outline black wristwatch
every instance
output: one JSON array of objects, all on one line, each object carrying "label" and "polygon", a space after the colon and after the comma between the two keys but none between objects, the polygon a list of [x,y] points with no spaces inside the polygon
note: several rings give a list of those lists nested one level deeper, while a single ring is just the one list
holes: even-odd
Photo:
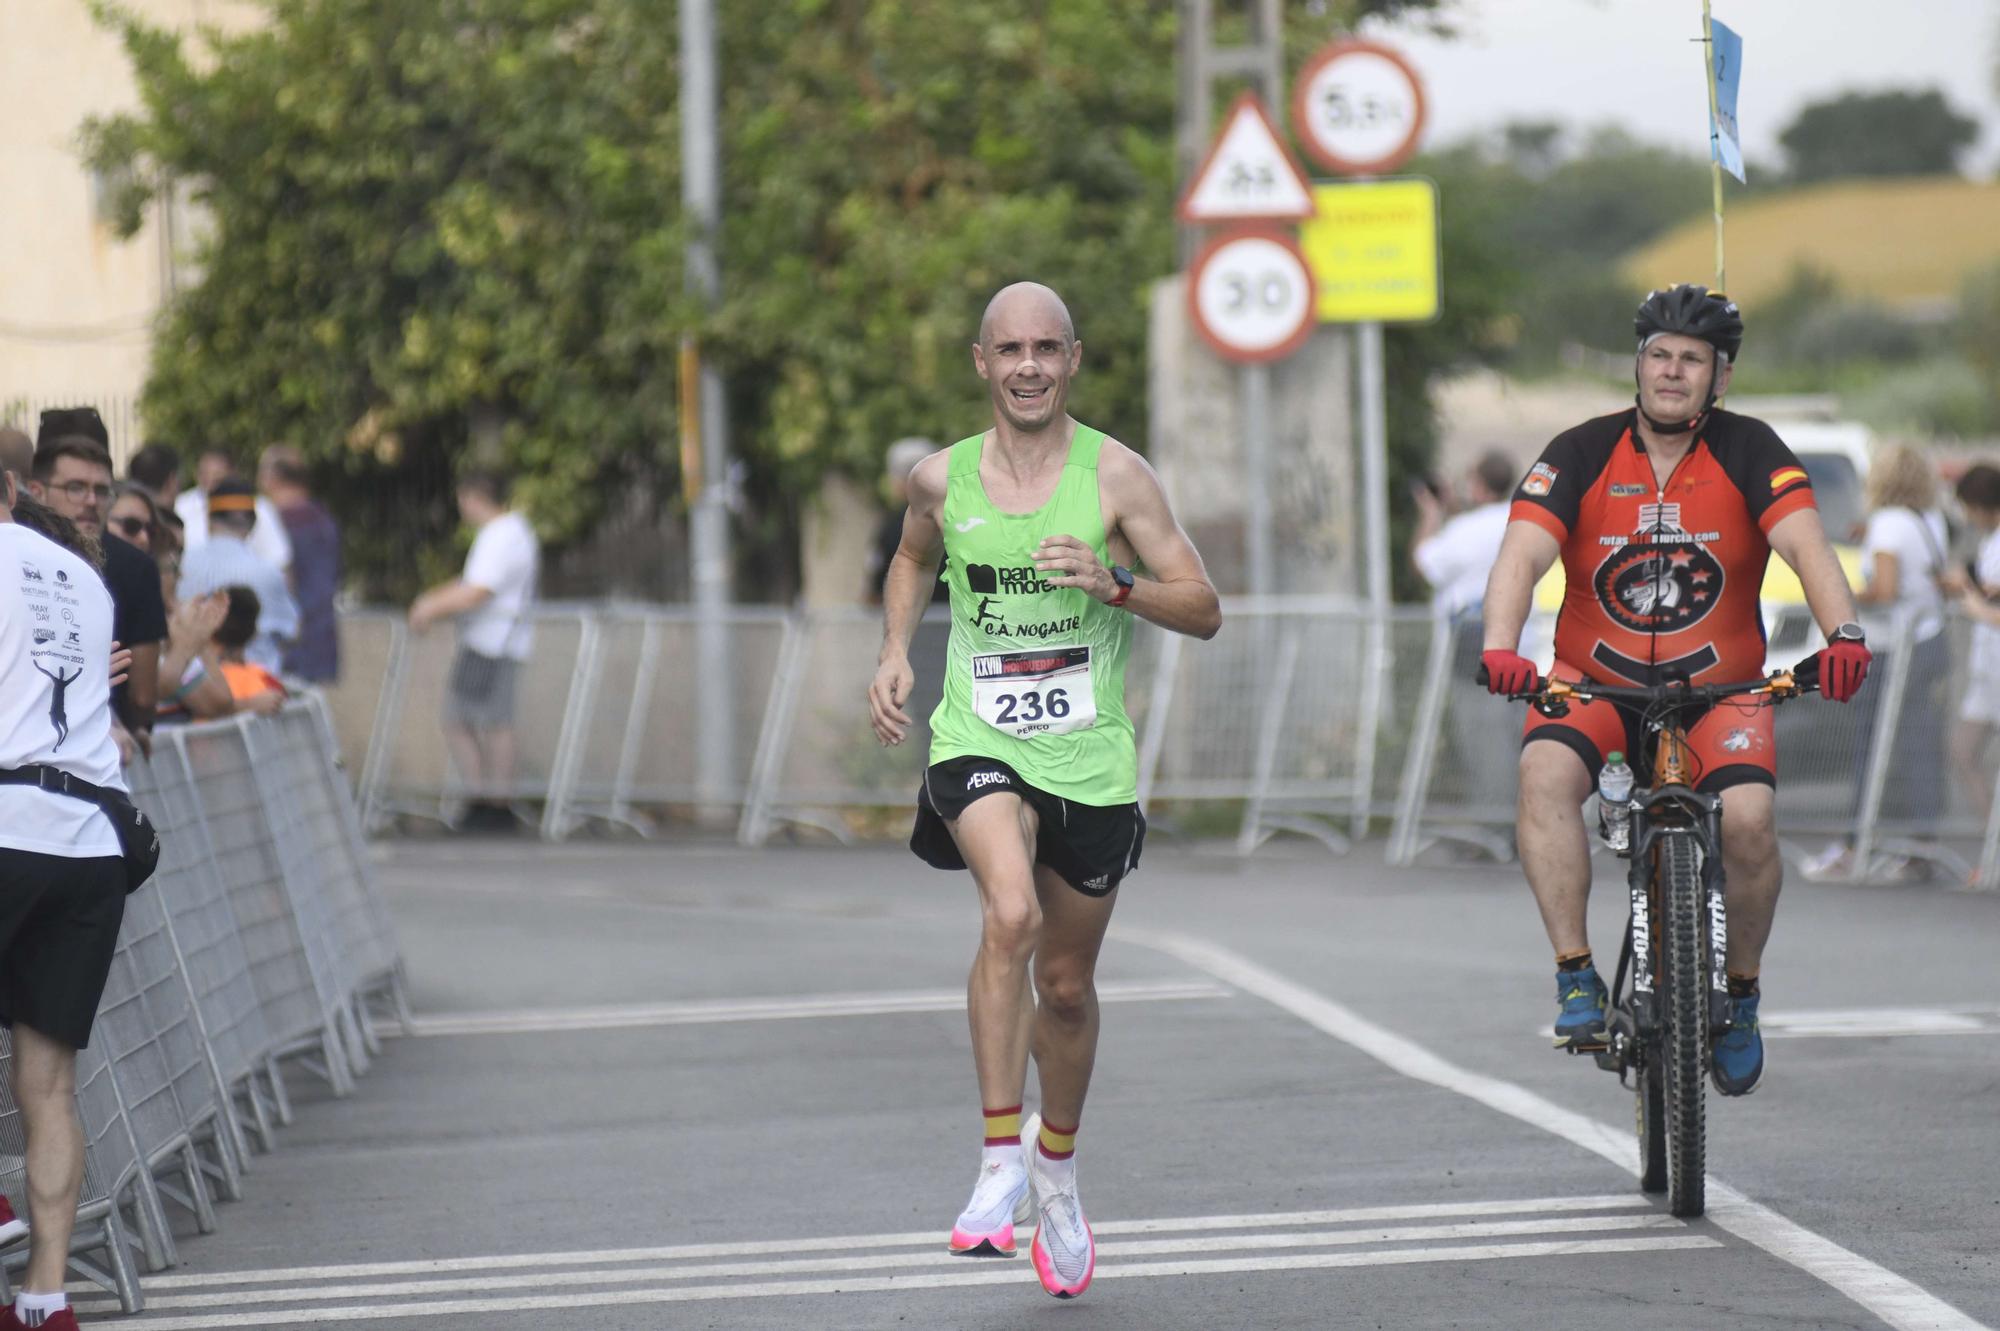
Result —
[{"label": "black wristwatch", "polygon": [[1829,644],[1840,642],[1852,642],[1865,644],[1865,632],[1860,624],[1852,621],[1837,625],[1828,635]]},{"label": "black wristwatch", "polygon": [[1113,597],[1105,603],[1112,607],[1121,607],[1130,595],[1135,583],[1135,578],[1131,570],[1121,565],[1113,565],[1109,571],[1117,587]]}]

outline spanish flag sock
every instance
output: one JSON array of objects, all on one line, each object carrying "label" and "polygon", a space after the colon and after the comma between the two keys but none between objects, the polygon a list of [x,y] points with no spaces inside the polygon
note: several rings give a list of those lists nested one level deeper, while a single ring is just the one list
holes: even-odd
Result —
[{"label": "spanish flag sock", "polygon": [[1001,1109],[984,1109],[985,1130],[983,1156],[989,1160],[999,1159],[1005,1162],[1019,1162],[1022,1158],[1021,1127],[1021,1104]]},{"label": "spanish flag sock", "polygon": [[1067,1160],[1073,1157],[1075,1148],[1076,1126],[1065,1129],[1055,1128],[1045,1119],[1040,1126],[1039,1146],[1042,1157],[1051,1160]]}]

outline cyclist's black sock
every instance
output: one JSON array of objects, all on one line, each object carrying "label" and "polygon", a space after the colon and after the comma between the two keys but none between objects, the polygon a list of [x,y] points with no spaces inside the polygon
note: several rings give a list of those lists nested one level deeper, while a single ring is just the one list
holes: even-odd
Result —
[{"label": "cyclist's black sock", "polygon": [[1731,971],[1727,977],[1728,992],[1731,997],[1746,997],[1760,994],[1759,977],[1755,974],[1745,975]]},{"label": "cyclist's black sock", "polygon": [[1556,958],[1559,972],[1573,973],[1592,967],[1592,951],[1587,948],[1577,952],[1558,953]]}]

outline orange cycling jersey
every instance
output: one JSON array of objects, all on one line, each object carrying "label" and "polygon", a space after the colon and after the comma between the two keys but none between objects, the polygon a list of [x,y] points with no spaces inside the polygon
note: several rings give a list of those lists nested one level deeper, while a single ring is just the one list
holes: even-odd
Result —
[{"label": "orange cycling jersey", "polygon": [[1785,516],[1814,506],[1810,480],[1794,454],[1765,422],[1721,410],[1712,410],[1696,442],[1662,486],[1634,429],[1635,409],[1581,424],[1554,439],[1524,478],[1511,506],[1510,518],[1540,525],[1559,541],[1567,584],[1555,634],[1556,660],[1604,682],[1652,683],[1671,670],[1697,683],[1756,678],[1765,663],[1765,636],[1758,597],[1771,550],[1767,534]]}]

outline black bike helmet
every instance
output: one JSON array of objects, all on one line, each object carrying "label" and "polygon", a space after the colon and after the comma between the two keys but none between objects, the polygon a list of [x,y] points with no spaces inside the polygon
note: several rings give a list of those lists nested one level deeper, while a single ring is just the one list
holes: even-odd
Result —
[{"label": "black bike helmet", "polygon": [[1743,341],[1744,325],[1738,306],[1724,295],[1695,284],[1683,284],[1666,290],[1655,290],[1638,306],[1633,326],[1642,350],[1649,339],[1663,333],[1685,334],[1708,342],[1732,365]]}]

